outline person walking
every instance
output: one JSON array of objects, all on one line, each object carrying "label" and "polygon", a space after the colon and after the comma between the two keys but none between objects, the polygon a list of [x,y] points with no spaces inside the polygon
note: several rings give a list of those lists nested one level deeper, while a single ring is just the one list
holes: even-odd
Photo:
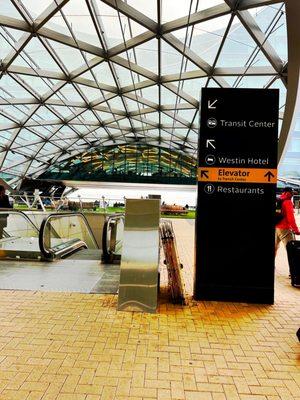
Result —
[{"label": "person walking", "polygon": [[12,207],[9,201],[9,197],[5,194],[5,187],[2,185],[0,185],[0,208],[12,208]]},{"label": "person walking", "polygon": [[[9,197],[5,194],[5,187],[2,185],[0,185],[0,209],[2,208],[6,209],[7,208],[12,208],[12,207],[9,201]],[[4,213],[1,213],[0,216],[0,238],[1,240],[4,236],[4,230],[7,226],[7,224],[8,214]]]},{"label": "person walking", "polygon": [[294,206],[292,201],[293,193],[293,189],[287,186],[284,191],[280,197],[281,205],[281,212],[282,216],[281,220],[277,223],[275,231],[275,257],[278,250],[281,242],[286,246],[288,242],[289,242],[295,239],[295,235],[300,235],[299,229],[295,220],[294,211]]}]

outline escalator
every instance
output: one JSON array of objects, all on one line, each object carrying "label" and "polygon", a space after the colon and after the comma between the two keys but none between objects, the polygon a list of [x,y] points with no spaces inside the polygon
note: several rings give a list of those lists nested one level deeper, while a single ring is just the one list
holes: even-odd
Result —
[{"label": "escalator", "polygon": [[[25,212],[8,209],[4,211],[0,211],[0,260],[29,260],[52,261],[68,258],[82,260],[101,260],[105,263],[113,263],[120,260],[122,245],[122,239],[124,220],[124,216],[119,214],[106,217],[101,234],[101,238],[95,236],[85,216],[81,213],[49,213],[33,212],[27,213]],[[102,243],[102,249],[100,248],[99,243]]]},{"label": "escalator", "polygon": [[102,221],[97,214],[87,219],[82,213],[58,213],[24,212],[10,209],[0,211],[0,289],[93,293],[105,293],[114,294],[118,292],[120,269],[119,265],[121,255],[124,215],[117,215],[103,216]]}]

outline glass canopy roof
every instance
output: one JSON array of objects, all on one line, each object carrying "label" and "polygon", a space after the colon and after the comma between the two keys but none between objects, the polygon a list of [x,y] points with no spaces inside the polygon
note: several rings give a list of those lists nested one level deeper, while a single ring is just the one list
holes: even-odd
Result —
[{"label": "glass canopy roof", "polygon": [[37,177],[53,165],[90,150],[105,146],[147,144],[196,157],[199,122],[198,112],[201,87],[251,87],[280,89],[280,119],[283,115],[286,95],[287,65],[286,22],[284,3],[276,0],[56,0],[0,0],[0,175],[13,184],[25,176]]}]

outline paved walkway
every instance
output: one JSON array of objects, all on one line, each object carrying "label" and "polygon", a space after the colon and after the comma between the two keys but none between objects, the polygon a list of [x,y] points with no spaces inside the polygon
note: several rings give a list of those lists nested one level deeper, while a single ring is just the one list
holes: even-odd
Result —
[{"label": "paved walkway", "polygon": [[[280,251],[278,261],[276,291],[276,302],[274,306],[266,306],[213,302],[192,303],[186,308],[162,302],[157,315],[150,315],[138,313],[116,312],[116,297],[109,295],[96,295],[73,293],[52,293],[28,291],[0,291],[0,399],[11,400],[113,400],[171,399],[202,400],[300,400],[300,344],[296,341],[295,332],[300,323],[299,291],[289,285],[284,250]],[[192,289],[193,221],[176,220],[175,225],[180,253],[183,262],[188,291]]]}]

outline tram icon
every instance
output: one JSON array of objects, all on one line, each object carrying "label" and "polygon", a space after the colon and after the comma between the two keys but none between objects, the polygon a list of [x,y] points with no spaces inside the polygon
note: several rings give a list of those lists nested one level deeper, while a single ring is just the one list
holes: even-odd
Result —
[{"label": "tram icon", "polygon": [[214,118],[209,118],[207,121],[207,126],[210,128],[215,128],[217,125],[217,120]]}]

